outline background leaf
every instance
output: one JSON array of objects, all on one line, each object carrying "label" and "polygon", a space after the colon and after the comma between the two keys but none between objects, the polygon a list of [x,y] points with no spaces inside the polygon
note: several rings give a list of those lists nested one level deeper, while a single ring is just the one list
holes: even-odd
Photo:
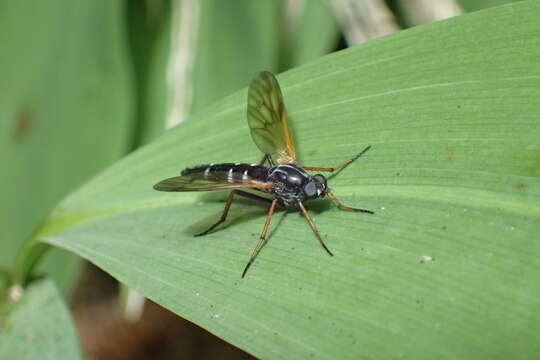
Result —
[{"label": "background leaf", "polygon": [[166,83],[167,79],[167,64],[169,60],[170,48],[171,17],[172,7],[170,1],[147,2],[143,1],[127,1],[125,5],[127,9],[127,23],[129,27],[127,31],[133,64],[134,81],[133,85],[135,101],[133,101],[135,126],[132,145],[133,149],[149,142],[161,134],[165,128],[166,107],[168,100],[168,95]]},{"label": "background leaf", "polygon": [[74,327],[67,308],[56,286],[49,280],[40,280],[27,287],[21,299],[13,305],[7,318],[0,317],[0,359],[18,359],[22,360],[31,359],[81,359],[80,352]]},{"label": "background leaf", "polygon": [[[130,145],[131,127],[131,99],[129,67],[124,40],[123,7],[120,2],[96,1],[90,2],[69,0],[49,2],[3,2],[0,6],[0,101],[0,161],[2,168],[0,179],[0,265],[7,267],[12,266],[17,252],[24,240],[28,238],[60,199],[90,177],[125,154]],[[69,288],[78,274],[78,259],[56,250],[48,254],[41,268],[53,274],[62,288]]]},{"label": "background leaf", "polygon": [[[289,50],[283,50],[281,64],[288,64],[285,67],[281,66],[280,69],[286,69],[298,66],[331,52],[335,49],[340,37],[339,27],[332,8],[330,2],[323,0],[312,0],[314,1],[304,2],[301,9],[295,9],[291,12],[298,18],[293,19],[292,28],[284,34],[285,40],[283,46]],[[290,2],[287,4],[294,4],[294,2]],[[299,12],[297,15],[295,11]]]},{"label": "background leaf", "polygon": [[302,165],[333,166],[371,143],[374,149],[329,182],[337,195],[348,205],[375,210],[374,216],[340,212],[323,200],[310,205],[316,221],[335,257],[330,259],[322,250],[299,213],[278,214],[273,222],[269,242],[244,280],[239,277],[261,229],[265,210],[247,203],[235,204],[227,228],[197,240],[191,236],[216,220],[223,208],[222,194],[169,194],[152,191],[151,185],[191,164],[226,161],[255,162],[261,157],[250,140],[245,120],[245,91],[233,95],[171,131],[152,144],[132,154],[64,200],[38,234],[44,241],[76,252],[150,298],[256,356],[268,358],[388,358],[508,358],[517,354],[528,358],[540,350],[538,265],[540,225],[540,111],[539,24],[540,3],[532,0],[401,32],[324,58],[279,77],[296,134]]},{"label": "background leaf", "polygon": [[520,1],[522,0],[458,0],[459,4],[467,11],[475,11],[486,8],[491,7],[507,4],[513,2]]},{"label": "background leaf", "polygon": [[215,101],[247,85],[251,78],[251,74],[263,69],[276,70],[278,66],[279,52],[279,31],[281,12],[283,5],[283,0],[273,1],[255,2],[247,0],[241,0],[233,2],[210,1],[205,0],[200,2],[200,17],[198,27],[196,50],[196,60],[193,71],[193,97],[192,112],[200,111]]}]

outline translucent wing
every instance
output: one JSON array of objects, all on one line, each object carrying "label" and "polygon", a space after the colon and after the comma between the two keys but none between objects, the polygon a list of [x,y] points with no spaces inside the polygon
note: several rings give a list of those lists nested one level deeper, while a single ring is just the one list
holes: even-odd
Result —
[{"label": "translucent wing", "polygon": [[241,188],[271,189],[273,185],[252,179],[242,179],[230,178],[225,174],[210,174],[209,178],[202,173],[185,175],[165,179],[154,185],[154,190],[173,192],[208,191]]},{"label": "translucent wing", "polygon": [[279,85],[275,77],[270,72],[262,71],[251,83],[248,94],[248,107],[247,118],[253,140],[260,150],[264,153],[272,156],[275,161],[280,164],[296,162],[296,155],[294,144],[293,136],[289,128],[286,111]]}]

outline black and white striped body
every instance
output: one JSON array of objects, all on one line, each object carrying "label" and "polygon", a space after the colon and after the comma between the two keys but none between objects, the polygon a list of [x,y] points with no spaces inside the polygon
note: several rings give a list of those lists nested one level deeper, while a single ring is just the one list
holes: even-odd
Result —
[{"label": "black and white striped body", "polygon": [[252,180],[258,180],[256,181],[266,182],[268,169],[266,167],[255,164],[231,163],[222,163],[218,164],[208,164],[185,168],[181,173],[182,176],[186,176],[194,174],[202,174],[204,178],[209,179],[218,176],[225,179],[225,182],[232,183],[244,182],[248,183]]},{"label": "black and white striped body", "polygon": [[257,189],[264,192],[269,192],[275,195],[281,205],[287,207],[295,205],[300,201],[324,196],[326,192],[326,180],[323,176],[319,174],[312,176],[308,174],[305,170],[293,164],[285,164],[274,166],[268,168],[263,165],[235,163],[222,163],[220,164],[213,164],[201,165],[184,169],[181,173],[182,176],[188,176],[194,174],[200,174],[207,179],[218,177],[229,183],[235,183],[242,182],[249,183],[254,180],[264,183],[268,183],[272,185],[272,190],[262,189]]}]

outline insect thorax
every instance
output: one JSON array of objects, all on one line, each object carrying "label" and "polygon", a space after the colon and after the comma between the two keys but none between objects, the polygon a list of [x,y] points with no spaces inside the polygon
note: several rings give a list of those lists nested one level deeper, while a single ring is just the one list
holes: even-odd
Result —
[{"label": "insect thorax", "polygon": [[296,205],[298,201],[304,201],[307,197],[304,191],[304,187],[312,180],[312,177],[302,169],[293,164],[283,164],[270,168],[268,171],[268,180],[273,186],[274,193],[282,205],[287,207],[292,205]]}]

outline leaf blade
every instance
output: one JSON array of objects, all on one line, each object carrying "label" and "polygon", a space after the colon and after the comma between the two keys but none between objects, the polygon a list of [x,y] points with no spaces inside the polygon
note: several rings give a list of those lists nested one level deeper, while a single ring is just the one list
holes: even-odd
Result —
[{"label": "leaf blade", "polygon": [[57,359],[61,358],[72,359],[81,359],[81,354],[74,327],[68,310],[58,290],[50,280],[40,280],[27,287],[22,297],[16,304],[11,304],[7,314],[2,315],[7,317],[2,319],[2,330],[0,334],[0,356],[7,359],[11,358],[24,359]]}]

